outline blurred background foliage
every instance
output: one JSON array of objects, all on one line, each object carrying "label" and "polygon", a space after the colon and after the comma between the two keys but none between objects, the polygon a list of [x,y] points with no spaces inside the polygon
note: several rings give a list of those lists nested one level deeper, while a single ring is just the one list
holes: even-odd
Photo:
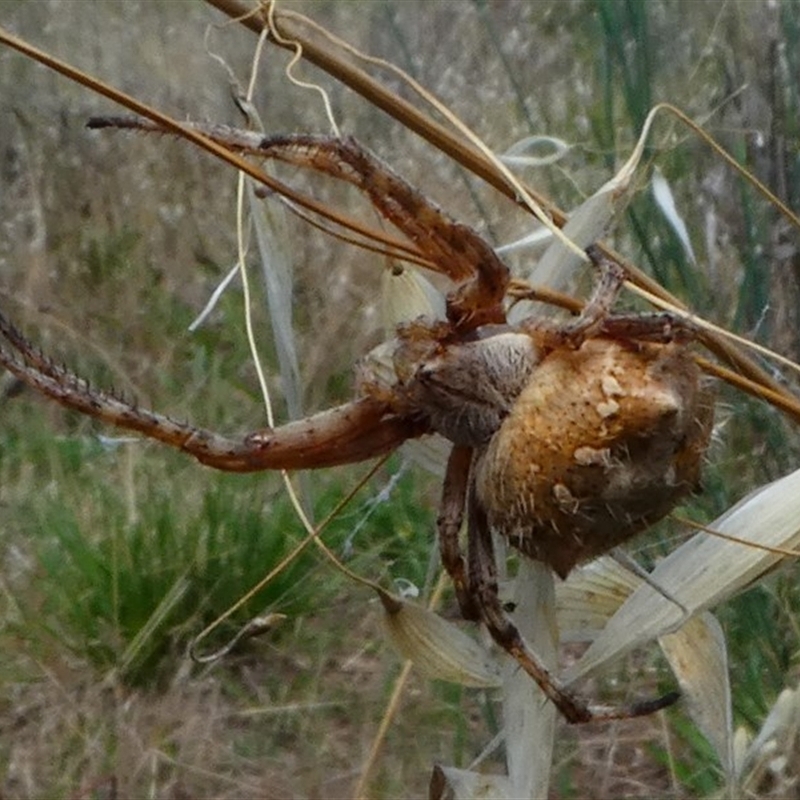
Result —
[{"label": "blurred background foliage", "polygon": [[[4,797],[87,796],[113,778],[121,795],[252,797],[345,794],[354,781],[399,665],[378,634],[379,613],[365,592],[345,582],[310,549],[206,643],[217,647],[252,614],[279,610],[290,618],[269,640],[252,642],[218,668],[193,668],[184,655],[189,640],[269,570],[303,536],[277,476],[219,476],[153,444],[101,441],[116,434],[22,393],[6,375],[0,382],[0,792]],[[205,325],[192,335],[186,330],[235,259],[234,174],[191,148],[167,138],[85,130],[88,116],[117,112],[109,103],[12,53],[0,49],[0,273],[3,306],[45,350],[97,383],[165,412],[226,432],[254,430],[265,424],[243,326],[240,289],[233,286]],[[524,178],[567,210],[600,186],[628,156],[650,106],[663,99],[683,108],[794,209],[800,208],[800,2],[525,0],[322,2],[288,3],[359,47],[400,66],[439,96],[499,153],[533,133],[559,137],[570,149],[555,165],[524,171]],[[708,318],[798,358],[798,233],[686,130],[662,120],[650,141],[636,199],[609,238],[615,246]],[[219,55],[244,83],[256,39],[200,3],[154,0],[4,0],[0,25],[176,117],[241,124]],[[346,247],[292,219],[284,234],[295,272],[295,314],[305,410],[316,410],[349,397],[354,361],[380,340],[380,258]],[[565,731],[557,796],[676,796],[714,793],[719,779],[700,738],[677,710],[669,714],[671,735],[655,719],[611,732]],[[430,583],[437,481],[396,456],[329,529],[328,542],[369,578]],[[313,68],[303,65],[301,74],[327,87],[339,123],[455,215],[500,245],[525,234],[531,220],[415,137]],[[467,765],[497,729],[492,697],[418,679],[390,739],[374,796],[421,794],[434,761]],[[755,729],[782,687],[796,681],[799,599],[794,570],[746,594],[720,611],[729,637],[737,719]],[[711,519],[743,494],[797,465],[797,435],[774,410],[723,387],[704,494],[693,507]],[[268,48],[260,66],[256,104],[269,132],[329,132],[319,97],[287,82],[285,54]],[[323,518],[363,469],[314,474],[310,492],[316,518]],[[652,200],[652,167],[664,174],[686,223],[696,264]],[[679,532],[670,522],[632,548],[645,563],[672,546]],[[290,179],[336,204],[355,204],[352,194],[303,174]],[[278,375],[261,294],[252,306],[270,375]],[[632,762],[631,739],[650,743]]]}]

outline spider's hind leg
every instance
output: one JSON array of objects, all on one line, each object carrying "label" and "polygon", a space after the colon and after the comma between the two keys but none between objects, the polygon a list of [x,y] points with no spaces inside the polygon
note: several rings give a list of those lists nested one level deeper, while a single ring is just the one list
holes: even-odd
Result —
[{"label": "spider's hind leg", "polygon": [[675,692],[652,700],[616,707],[591,705],[571,691],[552,674],[525,642],[516,626],[503,608],[498,593],[497,572],[491,533],[486,515],[475,497],[473,490],[468,498],[469,566],[469,581],[484,623],[495,642],[507,652],[536,682],[546,697],[554,703],[564,717],[571,723],[578,723],[624,719],[650,714],[675,702],[679,696]]},{"label": "spider's hind leg", "polygon": [[441,562],[452,581],[461,614],[465,620],[477,621],[481,618],[474,594],[470,590],[470,586],[464,557],[459,546],[459,536],[463,519],[473,452],[472,448],[456,445],[449,456],[444,483],[439,515],[437,522]]}]

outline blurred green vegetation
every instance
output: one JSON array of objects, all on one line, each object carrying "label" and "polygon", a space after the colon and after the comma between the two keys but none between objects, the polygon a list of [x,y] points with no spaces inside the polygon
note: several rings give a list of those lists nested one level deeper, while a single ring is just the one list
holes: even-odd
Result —
[{"label": "blurred green vegetation", "polygon": [[[226,611],[304,538],[289,499],[279,483],[256,476],[220,475],[188,463],[179,454],[155,452],[141,442],[103,443],[85,433],[54,440],[42,420],[37,427],[28,423],[37,433],[23,437],[13,427],[0,435],[0,472],[4,485],[14,484],[24,472],[29,485],[48,486],[48,491],[20,494],[6,529],[14,532],[14,541],[32,551],[39,588],[36,605],[20,606],[21,616],[9,626],[9,634],[43,635],[87,659],[101,672],[115,668],[129,685],[157,686],[185,656],[189,639]],[[380,570],[421,586],[425,579],[429,549],[418,534],[432,525],[431,511],[417,507],[412,477],[408,472],[397,481],[389,499],[375,506],[348,550],[359,552],[352,565],[357,569]],[[343,583],[312,547],[307,549],[203,642],[203,651],[220,648],[252,617],[272,610],[298,617],[329,601]],[[327,544],[341,555],[345,540],[354,539],[353,524],[362,514],[353,512],[338,515],[324,533]],[[345,489],[338,480],[317,484],[313,514],[321,520],[334,508]]]}]

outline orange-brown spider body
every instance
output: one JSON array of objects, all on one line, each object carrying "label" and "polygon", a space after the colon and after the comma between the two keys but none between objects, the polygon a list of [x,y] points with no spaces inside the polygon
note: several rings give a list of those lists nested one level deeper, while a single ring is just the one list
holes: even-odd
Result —
[{"label": "orange-brown spider body", "polygon": [[[328,467],[388,453],[410,438],[437,432],[452,442],[438,523],[442,561],[452,579],[463,616],[483,621],[494,639],[526,670],[569,721],[577,722],[625,717],[663,707],[672,697],[620,708],[590,706],[557,681],[529,648],[499,601],[491,529],[495,529],[524,554],[547,563],[562,577],[577,563],[608,550],[666,514],[679,499],[696,487],[712,423],[713,403],[687,347],[693,331],[666,315],[614,315],[611,311],[625,274],[591,248],[588,254],[601,273],[595,292],[578,318],[562,323],[529,319],[513,327],[506,322],[504,303],[510,273],[493,249],[471,229],[454,220],[353,141],[308,136],[270,137],[212,128],[205,132],[232,149],[262,159],[271,158],[319,170],[351,184],[368,196],[375,209],[409,238],[428,267],[453,281],[444,320],[421,320],[399,327],[394,345],[394,376],[388,381],[364,372],[354,401],[291,424],[232,439],[170,419],[93,388],[44,357],[0,314],[0,334],[11,349],[0,348],[0,363],[37,390],[67,406],[174,446],[215,468],[234,471]],[[467,516],[467,555],[461,553],[460,530]],[[124,127],[153,127],[126,119]]]},{"label": "orange-brown spider body", "polygon": [[621,342],[600,337],[586,340],[578,349],[562,348],[548,355],[534,370],[499,429],[476,459],[474,480],[477,499],[486,511],[490,526],[526,555],[549,564],[562,578],[576,565],[603,553],[662,518],[688,492],[699,487],[700,471],[711,430],[713,405],[701,382],[698,367],[683,345]]}]

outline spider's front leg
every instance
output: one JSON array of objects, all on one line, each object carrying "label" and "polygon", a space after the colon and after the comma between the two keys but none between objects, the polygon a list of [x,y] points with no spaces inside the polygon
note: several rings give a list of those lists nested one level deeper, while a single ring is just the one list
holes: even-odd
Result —
[{"label": "spider's front leg", "polygon": [[[434,203],[351,137],[338,138],[329,136],[302,134],[265,136],[222,126],[186,123],[193,129],[235,152],[262,159],[272,159],[315,170],[351,184],[367,196],[375,209],[415,244],[427,267],[450,278],[458,287],[448,295],[447,317],[459,331],[471,331],[483,324],[505,322],[504,298],[510,282],[509,270],[492,248],[471,228],[452,219]],[[162,126],[141,118],[117,118],[104,117],[90,119],[89,126],[93,128],[114,128],[167,131]]]},{"label": "spider's front leg", "polygon": [[405,441],[428,431],[424,422],[394,413],[387,403],[375,397],[365,396],[343,405],[274,429],[265,429],[237,438],[229,438],[142,408],[116,395],[98,390],[43,355],[0,313],[0,335],[10,346],[10,350],[0,346],[0,364],[30,387],[66,407],[113,425],[137,432],[187,453],[206,465],[223,471],[248,472],[276,469],[313,469],[358,462],[389,453]]},{"label": "spider's front leg", "polygon": [[448,297],[447,308],[448,319],[459,329],[471,330],[483,324],[505,322],[505,313],[502,305],[510,279],[509,270],[489,245],[470,227],[454,220],[351,137],[341,139],[299,134],[290,136],[268,136],[260,142],[256,155],[314,169],[352,184],[367,195],[377,211],[416,244],[433,269],[460,284]]}]

